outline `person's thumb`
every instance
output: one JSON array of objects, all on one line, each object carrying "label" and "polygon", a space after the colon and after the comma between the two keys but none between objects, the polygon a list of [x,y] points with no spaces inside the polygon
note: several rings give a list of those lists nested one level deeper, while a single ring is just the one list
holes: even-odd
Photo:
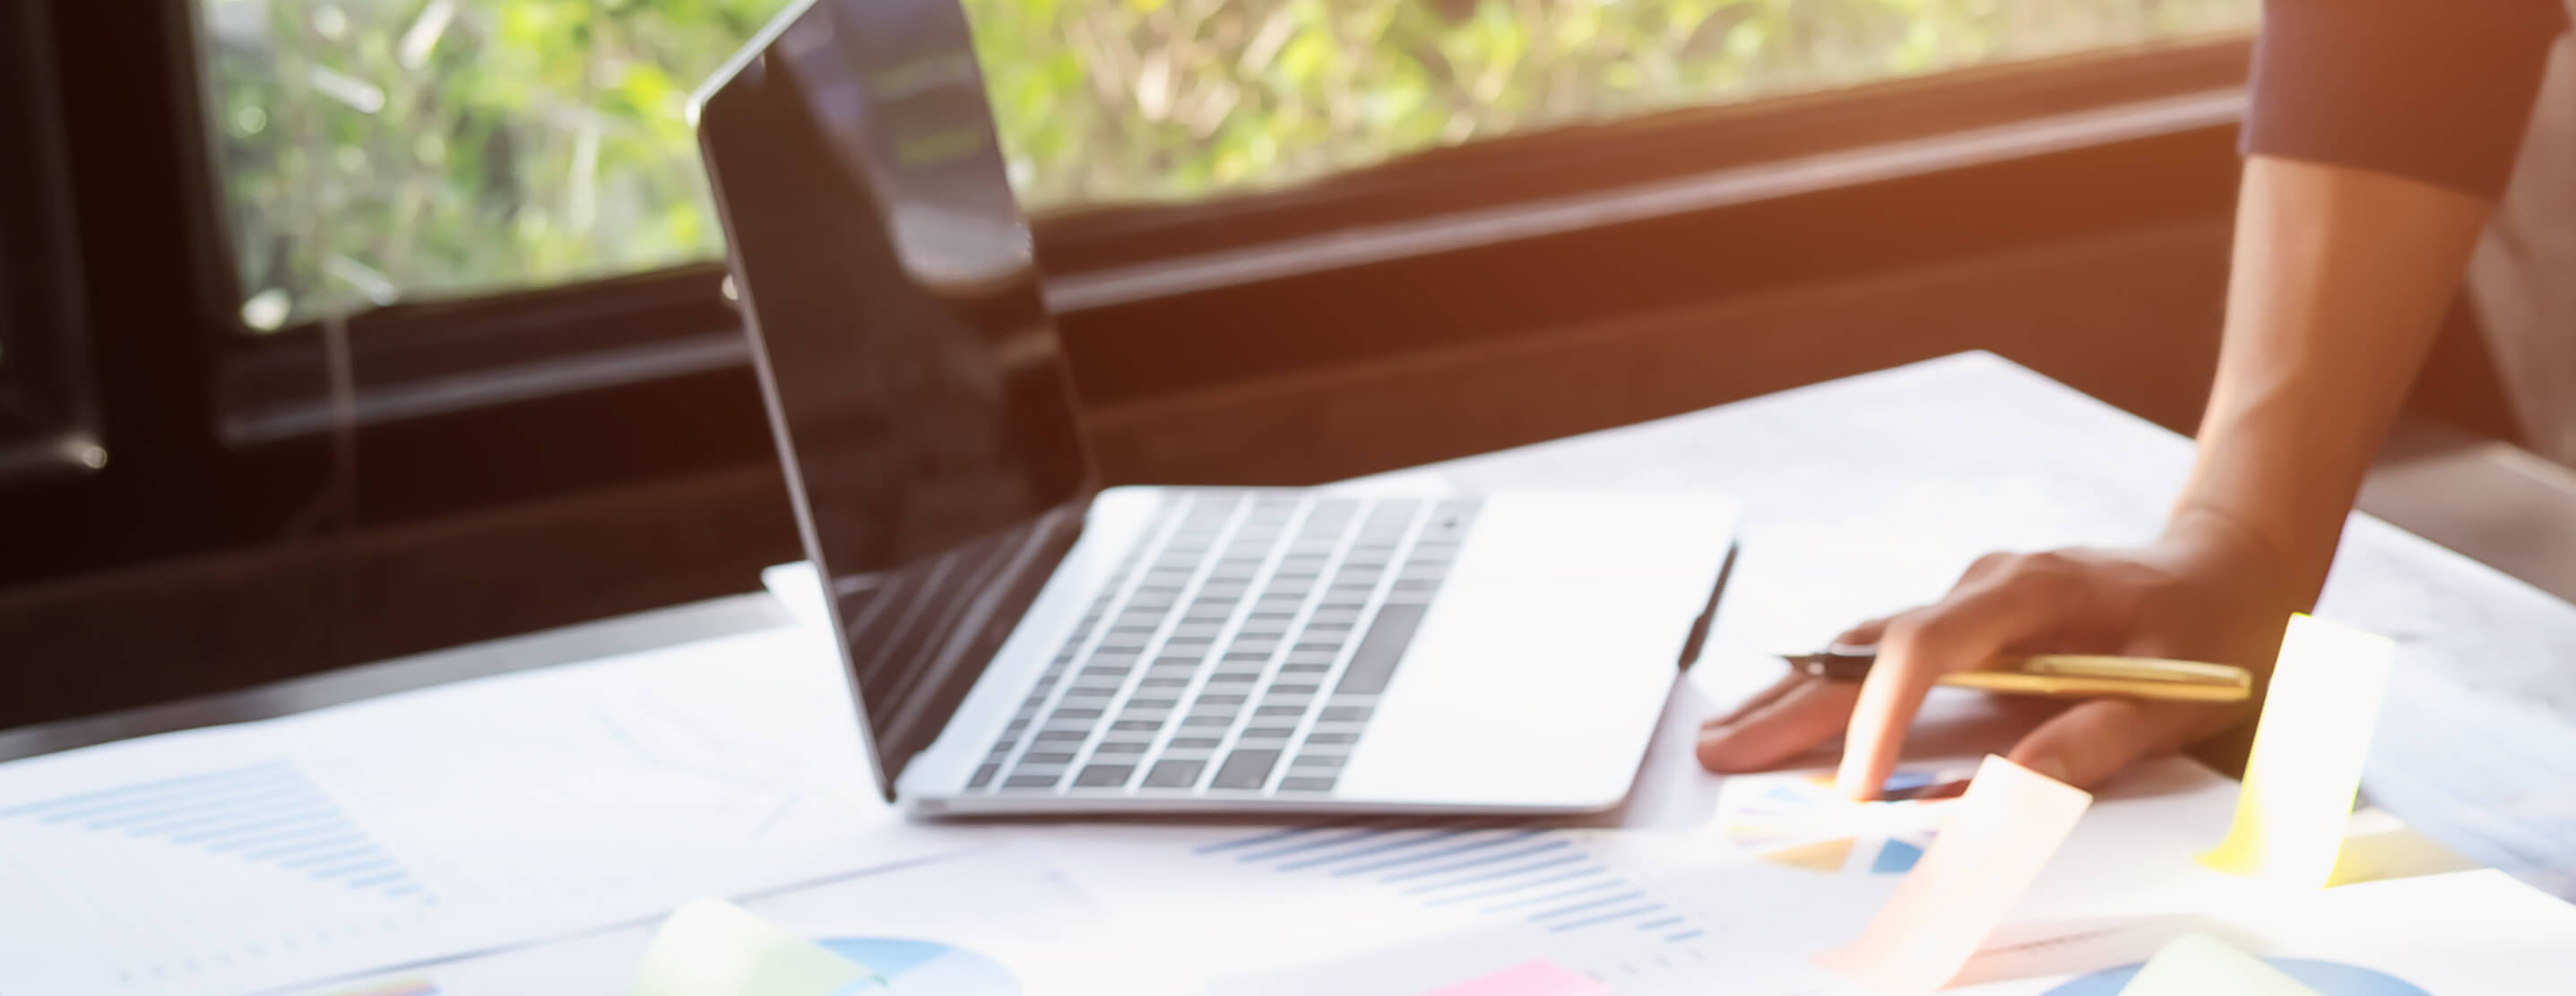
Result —
[{"label": "person's thumb", "polygon": [[2125,699],[2099,699],[2078,704],[2038,727],[2015,746],[2008,759],[2038,772],[2080,788],[2091,788],[2106,781],[2140,758],[2180,750],[2226,719],[2222,708],[2196,703],[2153,702]]}]

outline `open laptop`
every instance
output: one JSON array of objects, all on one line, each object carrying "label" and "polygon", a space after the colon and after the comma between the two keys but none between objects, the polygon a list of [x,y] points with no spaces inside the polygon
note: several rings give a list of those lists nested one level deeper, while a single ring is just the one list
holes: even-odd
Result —
[{"label": "open laptop", "polygon": [[1410,497],[1289,489],[1099,488],[1077,427],[1072,393],[958,0],[805,0],[781,15],[699,94],[695,114],[787,479],[881,784],[922,814],[1168,811],[1580,813],[1614,807],[1626,796],[1682,663],[1693,653],[1731,548],[1737,507],[1721,495],[1538,493]]}]

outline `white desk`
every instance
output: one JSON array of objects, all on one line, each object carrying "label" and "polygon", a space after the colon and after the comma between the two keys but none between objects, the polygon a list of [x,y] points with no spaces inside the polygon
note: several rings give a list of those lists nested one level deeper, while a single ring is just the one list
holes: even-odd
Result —
[{"label": "white desk", "polygon": [[[1468,491],[1513,487],[1720,488],[1741,496],[1749,507],[1742,548],[1697,683],[1719,693],[1766,683],[1776,671],[1758,660],[1766,652],[1814,645],[1856,618],[1935,598],[1970,559],[1986,550],[2127,542],[2150,536],[2189,463],[2185,441],[1989,355],[1966,355],[1621,429],[1431,467]],[[2357,516],[2320,612],[2397,637],[2403,654],[2364,788],[2371,800],[2474,859],[2503,868],[2564,896],[2576,896],[2576,707],[2576,608],[2377,521]],[[140,734],[288,713],[411,687],[598,657],[643,646],[788,625],[786,615],[755,594],[296,681],[256,691],[0,735],[0,758],[25,756]],[[1680,783],[1701,776],[1685,771],[1650,772],[1651,779]]]}]

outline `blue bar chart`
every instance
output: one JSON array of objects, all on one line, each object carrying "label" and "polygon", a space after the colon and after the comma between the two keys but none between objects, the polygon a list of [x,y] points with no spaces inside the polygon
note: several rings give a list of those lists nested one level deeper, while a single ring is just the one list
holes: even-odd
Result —
[{"label": "blue bar chart", "polygon": [[121,838],[139,845],[174,848],[208,858],[245,863],[304,879],[428,905],[438,900],[403,864],[304,773],[284,760],[137,783],[0,808],[0,821],[27,821],[51,828]]},{"label": "blue bar chart", "polygon": [[1582,831],[1492,826],[1321,825],[1259,832],[1203,844],[1192,850],[1200,858],[1268,868],[1283,875],[1325,876],[1367,882],[1427,907],[1524,922],[1530,927],[1554,935],[1618,931],[1650,939],[1686,955],[1707,932],[1695,916],[1595,848]]},{"label": "blue bar chart", "polygon": [[226,750],[197,767],[167,766],[161,772],[74,790],[24,793],[0,806],[0,895],[11,912],[47,911],[43,921],[17,924],[0,943],[0,963],[44,992],[191,992],[249,988],[244,980],[276,977],[312,964],[335,966],[379,957],[436,928],[447,899],[416,866],[307,767],[292,759]]}]

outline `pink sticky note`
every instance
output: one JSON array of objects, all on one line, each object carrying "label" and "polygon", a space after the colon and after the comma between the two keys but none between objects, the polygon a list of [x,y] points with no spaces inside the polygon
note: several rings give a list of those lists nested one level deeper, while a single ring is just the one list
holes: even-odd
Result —
[{"label": "pink sticky note", "polygon": [[1888,993],[1923,993],[1946,985],[1975,953],[1989,933],[2003,921],[2089,807],[2091,795],[1991,754],[1987,757],[1947,823],[1871,924],[1851,944],[1817,956],[1817,965],[1871,989]]},{"label": "pink sticky note", "polygon": [[1480,978],[1430,991],[1422,996],[1608,996],[1612,991],[1606,984],[1543,959],[1518,965]]}]

